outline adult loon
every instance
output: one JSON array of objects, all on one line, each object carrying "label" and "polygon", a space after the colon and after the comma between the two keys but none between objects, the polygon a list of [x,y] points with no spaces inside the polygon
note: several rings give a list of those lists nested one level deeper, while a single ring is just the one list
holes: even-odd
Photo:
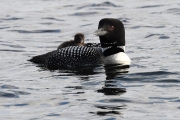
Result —
[{"label": "adult loon", "polygon": [[80,33],[78,33],[74,36],[74,40],[67,41],[58,46],[58,50],[59,49],[70,46],[84,46],[84,34]]},{"label": "adult loon", "polygon": [[123,23],[117,19],[109,18],[104,18],[99,21],[99,24],[98,29],[94,34],[98,36],[99,36],[101,47],[97,47],[77,46],[72,46],[59,49],[45,54],[33,57],[30,61],[36,63],[44,64],[48,69],[57,69],[67,67],[74,67],[91,66],[99,64],[106,64],[104,65],[112,64],[118,64],[129,65],[131,61],[129,57],[125,54],[125,31]]}]

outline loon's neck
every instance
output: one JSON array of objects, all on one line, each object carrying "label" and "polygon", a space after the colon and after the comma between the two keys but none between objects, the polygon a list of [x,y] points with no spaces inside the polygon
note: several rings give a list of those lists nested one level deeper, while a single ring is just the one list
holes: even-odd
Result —
[{"label": "loon's neck", "polygon": [[113,47],[112,46],[108,47],[102,48],[103,55],[106,57],[111,55],[116,54],[120,52],[125,52],[125,46],[117,46]]}]

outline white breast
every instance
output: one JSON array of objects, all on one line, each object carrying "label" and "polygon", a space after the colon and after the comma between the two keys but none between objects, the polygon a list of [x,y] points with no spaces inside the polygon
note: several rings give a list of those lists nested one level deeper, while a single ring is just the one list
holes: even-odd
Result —
[{"label": "white breast", "polygon": [[103,61],[105,65],[110,64],[119,64],[126,65],[130,65],[131,61],[129,57],[123,52],[118,53],[113,55],[107,56],[109,57],[104,57],[104,60]]}]

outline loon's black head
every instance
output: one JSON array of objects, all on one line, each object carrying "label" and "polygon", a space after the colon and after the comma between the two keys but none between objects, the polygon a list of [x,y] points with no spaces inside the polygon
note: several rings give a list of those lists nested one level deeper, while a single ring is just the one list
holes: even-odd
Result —
[{"label": "loon's black head", "polygon": [[103,48],[108,47],[125,46],[125,31],[123,23],[117,19],[109,18],[104,18],[99,21],[98,29],[94,34],[98,36],[99,36],[102,49]]},{"label": "loon's black head", "polygon": [[77,43],[81,43],[84,44],[84,34],[80,33],[77,33],[74,37],[74,41]]}]

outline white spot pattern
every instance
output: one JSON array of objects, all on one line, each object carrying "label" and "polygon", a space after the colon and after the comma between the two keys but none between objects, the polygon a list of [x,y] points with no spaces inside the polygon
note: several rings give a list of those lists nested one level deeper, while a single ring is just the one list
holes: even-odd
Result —
[{"label": "white spot pattern", "polygon": [[100,63],[102,62],[101,58],[102,54],[101,49],[96,49],[92,47],[76,46],[72,46],[64,48],[63,48],[53,52],[53,54],[51,54],[45,64],[50,69],[55,69],[69,66],[76,67],[91,65],[95,65]]}]

